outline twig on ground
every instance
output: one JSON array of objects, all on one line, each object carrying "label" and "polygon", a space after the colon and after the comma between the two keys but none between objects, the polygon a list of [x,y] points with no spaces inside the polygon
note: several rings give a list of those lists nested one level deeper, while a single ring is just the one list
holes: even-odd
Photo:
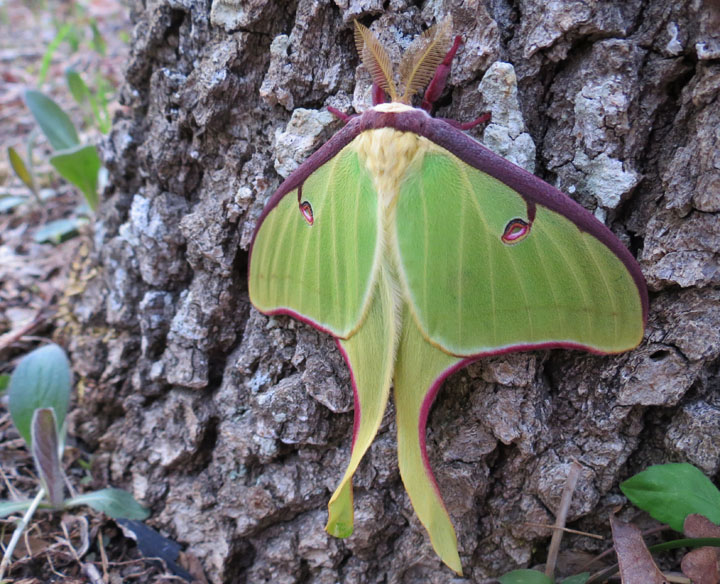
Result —
[{"label": "twig on ground", "polygon": [[555,526],[551,540],[545,571],[545,575],[552,579],[554,572],[563,532],[572,500],[582,466],[574,459],[568,473],[562,495],[559,508],[556,515]]},{"label": "twig on ground", "polygon": [[48,320],[50,316],[45,309],[41,309],[31,321],[21,326],[16,329],[5,334],[0,337],[0,353]]},{"label": "twig on ground", "polygon": [[583,536],[600,540],[604,540],[604,537],[600,535],[581,531],[565,527],[559,527],[555,525],[550,525],[541,523],[529,522],[524,522],[524,526],[525,525],[532,527],[544,528],[552,530],[556,530],[560,529],[564,532]]},{"label": "twig on ground", "polygon": [[98,531],[98,547],[100,551],[101,562],[103,570],[103,577],[105,581],[109,581],[108,566],[108,560],[103,539],[102,535],[102,531]]},{"label": "twig on ground", "polygon": [[5,573],[11,562],[14,551],[26,527],[27,527],[39,505],[46,493],[44,487],[41,487],[25,514],[18,524],[6,549],[0,564],[0,580],[4,577]]}]

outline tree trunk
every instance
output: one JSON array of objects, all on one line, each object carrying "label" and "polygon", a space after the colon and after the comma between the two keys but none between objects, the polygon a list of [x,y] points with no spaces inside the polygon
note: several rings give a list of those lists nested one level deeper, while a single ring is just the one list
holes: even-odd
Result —
[{"label": "tree trunk", "polygon": [[[608,512],[621,501],[617,483],[652,463],[688,460],[713,477],[720,471],[720,401],[717,378],[720,349],[720,156],[718,149],[720,118],[720,10],[708,0],[483,0],[413,2],[409,0],[214,0],[161,0],[134,3],[132,51],[122,96],[126,109],[116,120],[104,154],[111,176],[83,273],[75,274],[85,290],[69,298],[74,321],[67,323],[73,360],[84,389],[74,433],[97,451],[95,473],[101,482],[128,487],[153,510],[151,524],[199,555],[212,582],[451,582],[455,576],[437,560],[398,477],[393,405],[355,479],[356,529],[348,540],[335,539],[323,532],[327,502],[349,458],[353,418],[349,373],[331,338],[287,317],[266,318],[250,307],[247,292],[247,250],[260,209],[285,176],[342,125],[324,109],[330,104],[346,112],[367,107],[370,79],[359,63],[353,41],[353,19],[360,19],[390,45],[393,58],[426,26],[449,15],[464,41],[436,115],[466,121],[492,111],[493,125],[469,133],[565,191],[607,223],[640,260],[652,295],[645,341],[630,353],[605,357],[573,351],[540,351],[481,360],[447,379],[430,416],[427,439],[431,462],[457,532],[465,574],[474,581],[529,564],[550,533],[527,523],[552,523],[572,459],[583,467],[569,518],[582,529],[606,530]],[[570,537],[565,542],[576,549],[590,548],[586,539]]]}]

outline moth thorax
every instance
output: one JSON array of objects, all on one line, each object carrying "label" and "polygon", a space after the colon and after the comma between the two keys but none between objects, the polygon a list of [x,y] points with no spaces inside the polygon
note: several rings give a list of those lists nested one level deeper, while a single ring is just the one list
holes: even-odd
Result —
[{"label": "moth thorax", "polygon": [[397,194],[400,183],[405,175],[407,169],[419,152],[426,148],[427,139],[410,132],[403,132],[387,127],[364,132],[358,136],[358,152],[361,158],[365,163],[373,179],[375,187],[386,207],[390,206]]}]

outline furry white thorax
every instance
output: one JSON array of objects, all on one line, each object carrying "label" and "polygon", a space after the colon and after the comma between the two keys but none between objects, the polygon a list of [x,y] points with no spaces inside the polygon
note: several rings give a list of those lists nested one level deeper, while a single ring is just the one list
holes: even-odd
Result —
[{"label": "furry white thorax", "polygon": [[[377,192],[384,205],[388,209],[392,207],[398,192],[402,180],[408,168],[418,155],[423,155],[432,144],[429,140],[412,132],[402,132],[390,127],[364,131],[356,139],[358,154],[370,172]],[[376,106],[379,111],[405,111],[413,108],[399,103],[389,103]]]},{"label": "furry white thorax", "polygon": [[384,113],[397,113],[409,111],[416,109],[411,106],[397,102],[388,102],[384,103],[375,105],[372,109]]}]

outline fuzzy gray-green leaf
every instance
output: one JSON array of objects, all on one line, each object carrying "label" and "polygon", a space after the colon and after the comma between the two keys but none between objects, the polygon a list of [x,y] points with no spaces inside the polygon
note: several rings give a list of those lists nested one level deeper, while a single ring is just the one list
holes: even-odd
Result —
[{"label": "fuzzy gray-green leaf", "polygon": [[26,90],[25,95],[25,101],[33,116],[54,150],[63,150],[75,147],[80,143],[75,127],[68,116],[56,102],[38,90]]},{"label": "fuzzy gray-green leaf", "polygon": [[122,518],[143,520],[149,516],[149,511],[137,502],[131,494],[121,489],[111,488],[107,488],[101,490],[80,495],[72,498],[65,501],[65,506],[70,507],[78,505],[87,505],[96,510],[100,511],[113,518]]},{"label": "fuzzy gray-green leaf", "polygon": [[8,392],[9,396],[9,408],[12,419],[20,434],[30,447],[32,441],[31,424],[35,410],[41,408],[53,408],[58,428],[62,428],[67,413],[72,382],[70,365],[63,349],[53,343],[37,349],[23,357],[11,376]]}]

